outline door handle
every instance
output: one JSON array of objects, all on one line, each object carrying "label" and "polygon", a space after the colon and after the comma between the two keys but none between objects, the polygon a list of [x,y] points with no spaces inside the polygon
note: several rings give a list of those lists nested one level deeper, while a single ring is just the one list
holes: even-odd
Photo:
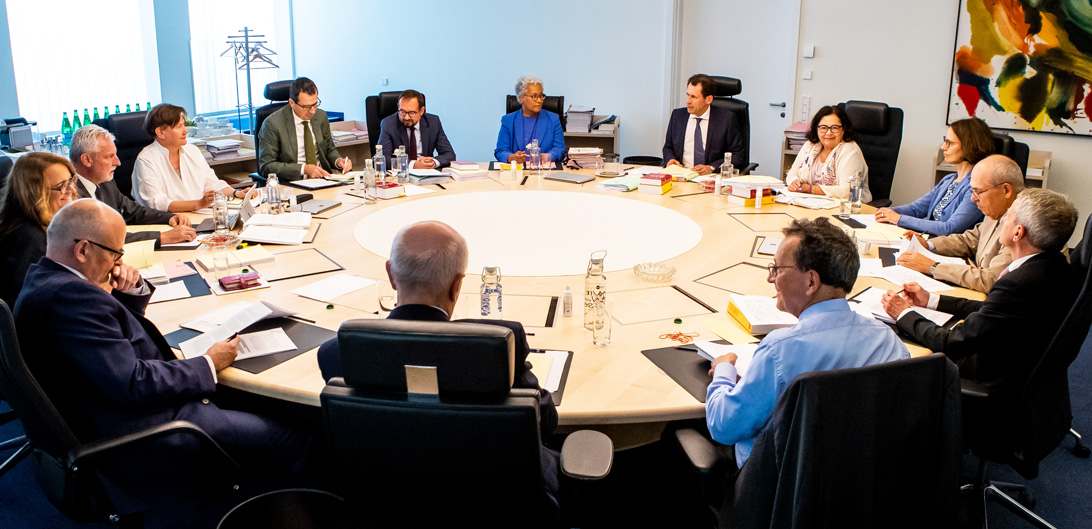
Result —
[{"label": "door handle", "polygon": [[771,101],[770,106],[775,107],[779,107],[784,108],[787,106],[786,103],[787,102],[783,102],[777,103],[772,102]]}]

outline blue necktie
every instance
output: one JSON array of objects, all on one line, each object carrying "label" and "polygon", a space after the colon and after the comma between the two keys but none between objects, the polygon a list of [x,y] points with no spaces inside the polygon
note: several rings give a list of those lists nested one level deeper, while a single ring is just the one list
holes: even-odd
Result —
[{"label": "blue necktie", "polygon": [[701,124],[702,118],[696,118],[695,134],[694,139],[694,165],[703,165],[705,162],[705,150],[702,139]]}]

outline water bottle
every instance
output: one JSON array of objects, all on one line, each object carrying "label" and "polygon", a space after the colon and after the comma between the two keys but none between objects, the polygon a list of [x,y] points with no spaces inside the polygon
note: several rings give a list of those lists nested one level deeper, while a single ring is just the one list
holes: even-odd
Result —
[{"label": "water bottle", "polygon": [[73,113],[73,117],[72,126],[74,131],[82,127],[82,123],[81,123],[79,115],[78,110],[74,109]]},{"label": "water bottle", "polygon": [[214,196],[213,205],[212,203],[214,225],[216,234],[223,234],[229,231],[229,226],[228,199],[222,192],[217,191]]},{"label": "water bottle", "polygon": [[481,316],[484,318],[494,318],[498,319],[502,318],[502,287],[500,283],[501,275],[499,267],[487,267],[483,267],[482,278],[482,284],[480,288],[481,304]]},{"label": "water bottle", "polygon": [[364,204],[375,204],[377,201],[376,197],[377,191],[377,177],[373,159],[365,159],[365,168],[363,174],[363,184]]},{"label": "water bottle", "polygon": [[851,213],[855,215],[861,212],[864,178],[863,171],[858,170],[851,180],[850,185],[850,191]]},{"label": "water bottle", "polygon": [[724,156],[724,160],[720,171],[722,179],[727,179],[733,177],[733,171],[734,167],[732,164],[732,153],[726,152]]},{"label": "water bottle", "polygon": [[72,125],[68,117],[67,112],[63,112],[63,117],[61,129],[63,136],[63,140],[65,145],[70,145],[74,132]]},{"label": "water bottle", "polygon": [[267,178],[266,187],[266,198],[269,205],[271,215],[281,213],[281,191],[278,178],[275,173],[270,173]]},{"label": "water bottle", "polygon": [[91,124],[91,116],[88,110],[89,109],[85,107],[83,115],[83,121],[84,125],[88,125]]},{"label": "water bottle", "polygon": [[376,144],[376,154],[372,157],[374,170],[375,170],[378,182],[386,182],[386,163],[383,154],[383,148],[381,144]]},{"label": "water bottle", "polygon": [[527,156],[527,169],[533,171],[532,174],[541,174],[541,150],[537,139],[533,139],[530,144],[528,144],[526,148]]},{"label": "water bottle", "polygon": [[605,288],[606,278],[604,274],[604,260],[607,253],[604,249],[591,253],[585,280],[584,311],[584,328],[591,330],[602,325],[602,321],[597,321],[595,307],[596,302],[602,303],[605,299],[606,292]]},{"label": "water bottle", "polygon": [[408,182],[409,159],[404,146],[400,146],[398,156],[400,169],[398,173],[398,183],[403,184],[409,183]]}]

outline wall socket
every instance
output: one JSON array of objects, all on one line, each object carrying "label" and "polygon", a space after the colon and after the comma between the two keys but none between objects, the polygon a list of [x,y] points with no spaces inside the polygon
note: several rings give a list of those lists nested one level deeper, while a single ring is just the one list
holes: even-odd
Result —
[{"label": "wall socket", "polygon": [[800,121],[808,121],[810,114],[811,95],[801,95],[800,116]]}]

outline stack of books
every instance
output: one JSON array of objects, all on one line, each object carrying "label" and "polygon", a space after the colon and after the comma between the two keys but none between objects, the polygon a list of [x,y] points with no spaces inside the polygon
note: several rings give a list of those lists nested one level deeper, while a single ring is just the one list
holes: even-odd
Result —
[{"label": "stack of books", "polygon": [[592,132],[594,133],[613,134],[616,128],[615,119],[616,121],[616,115],[611,115],[596,121],[592,124]]},{"label": "stack of books", "polygon": [[206,143],[206,150],[214,159],[218,159],[238,156],[239,149],[242,144],[241,140],[229,139],[219,139],[217,140],[208,140]]},{"label": "stack of books", "polygon": [[488,177],[488,171],[476,168],[471,170],[469,169],[464,170],[451,167],[449,167],[442,170],[442,173],[449,175],[453,179],[457,181],[480,180]]},{"label": "stack of books", "polygon": [[641,177],[638,189],[639,193],[647,194],[660,195],[665,194],[672,189],[672,175],[661,173],[650,173]]},{"label": "stack of books", "polygon": [[785,134],[787,142],[786,149],[793,151],[797,151],[807,142],[806,135],[810,125],[806,122],[800,121],[791,125],[785,129]]},{"label": "stack of books", "polygon": [[566,121],[565,132],[575,132],[586,133],[590,132],[593,118],[594,108],[585,107],[578,105],[571,105],[566,113]]},{"label": "stack of books", "polygon": [[732,294],[726,312],[731,316],[751,335],[763,335],[780,328],[790,327],[796,324],[797,318],[776,308],[776,299],[762,296],[751,296]]},{"label": "stack of books", "polygon": [[383,182],[376,185],[376,196],[380,199],[389,199],[402,197],[406,195],[405,186],[394,182]]},{"label": "stack of books", "polygon": [[[745,206],[752,207],[755,205],[755,200],[757,193],[757,189],[736,187],[728,187],[728,191],[727,200],[732,203]],[[762,205],[773,204],[775,199],[771,189],[764,189],[762,192]]]},{"label": "stack of books", "polygon": [[450,168],[462,171],[478,171],[480,167],[477,162],[457,161],[452,161],[450,164]]},{"label": "stack of books", "polygon": [[568,155],[571,161],[576,164],[579,168],[594,168],[596,163],[596,157],[602,154],[602,149],[591,147],[571,147],[568,151]]}]

